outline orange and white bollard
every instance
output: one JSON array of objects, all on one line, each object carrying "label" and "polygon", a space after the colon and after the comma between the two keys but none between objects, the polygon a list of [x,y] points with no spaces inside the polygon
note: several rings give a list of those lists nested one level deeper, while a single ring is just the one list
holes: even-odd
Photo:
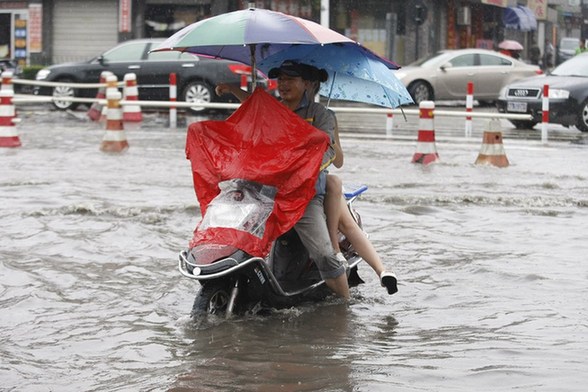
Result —
[{"label": "orange and white bollard", "polygon": [[[119,92],[118,87],[118,80],[117,76],[111,73],[109,73],[111,74],[106,76],[106,84],[105,95],[106,99],[107,99],[109,92]],[[105,121],[107,118],[108,107],[106,104],[102,109],[101,118],[100,116],[100,121]]]},{"label": "orange and white bollard", "polygon": [[[473,102],[474,86],[473,82],[467,82],[466,109],[466,113],[471,113],[473,109]],[[471,137],[472,133],[472,116],[466,116],[465,127],[465,137]]]},{"label": "orange and white bollard", "polygon": [[0,90],[0,147],[21,147],[21,142],[15,124],[17,122],[15,106],[12,101],[14,94],[12,90],[5,89],[7,90]]},{"label": "orange and white bollard", "polygon": [[439,156],[437,152],[435,141],[434,116],[435,104],[431,101],[422,101],[419,106],[419,127],[417,145],[416,151],[412,159],[412,163],[417,163],[427,165],[439,160]]},{"label": "orange and white bollard", "polygon": [[122,110],[120,102],[122,95],[119,91],[107,91],[107,106],[106,133],[101,144],[100,150],[106,152],[123,152],[129,147],[124,130],[122,115]]},{"label": "orange and white bollard", "polygon": [[[88,117],[93,121],[99,121],[101,118],[104,105],[96,100],[91,106],[87,113]],[[101,86],[98,90],[96,97],[97,100],[102,100],[106,98],[105,89],[106,91],[106,86]],[[114,75],[109,71],[103,71],[100,76],[99,84],[105,84],[107,76]]]},{"label": "orange and white bollard", "polygon": [[1,85],[0,90],[5,91],[10,91],[14,92],[13,82],[12,81],[13,77],[13,73],[10,71],[5,71],[1,73]]},{"label": "orange and white bollard", "polygon": [[483,135],[483,143],[479,154],[474,164],[485,164],[500,167],[509,167],[509,162],[506,156],[503,144],[501,128],[499,121],[495,120],[489,122],[489,131],[485,131]]},{"label": "orange and white bollard", "polygon": [[[136,74],[132,73],[128,73],[130,74],[125,74],[124,79],[125,84],[123,98],[128,102],[138,101],[138,90],[136,78]],[[123,121],[133,123],[142,122],[143,118],[141,108],[139,105],[130,103],[126,103],[128,104],[123,105]]]}]

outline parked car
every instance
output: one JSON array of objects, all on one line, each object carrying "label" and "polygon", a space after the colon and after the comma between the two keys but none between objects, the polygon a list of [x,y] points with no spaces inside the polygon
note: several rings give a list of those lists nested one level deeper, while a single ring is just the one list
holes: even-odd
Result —
[{"label": "parked car", "polygon": [[495,51],[480,49],[461,49],[459,50],[445,50],[411,64],[396,71],[395,75],[404,83],[416,104],[426,100],[462,100],[466,98],[468,81],[474,82],[474,96],[476,100],[492,102],[497,99],[501,88],[507,84],[519,79],[543,73],[537,65],[530,65]]},{"label": "parked car", "polygon": [[559,45],[557,49],[557,63],[558,65],[568,60],[574,56],[576,50],[579,46],[580,38],[566,37],[561,39]]},{"label": "parked car", "polygon": [[583,53],[575,56],[557,67],[549,75],[523,79],[509,85],[502,89],[497,105],[499,112],[508,113],[523,113],[532,115],[533,119],[529,121],[509,120],[518,129],[532,128],[542,120],[543,86],[547,84],[549,88],[549,122],[568,127],[574,125],[582,132],[588,132],[588,53]]},{"label": "parked car", "polygon": [[20,70],[16,61],[12,59],[8,59],[4,58],[6,59],[0,59],[0,73],[3,72],[11,72],[14,74],[12,75],[17,75],[20,71]]},{"label": "parked car", "polygon": [[[229,94],[218,98],[213,89],[220,82],[240,84],[242,75],[251,75],[250,67],[237,62],[200,57],[193,54],[174,51],[158,52],[149,53],[161,43],[164,39],[141,39],[126,41],[88,61],[53,65],[39,71],[36,76],[36,80],[83,83],[98,83],[102,71],[110,71],[116,75],[120,82],[126,73],[136,73],[138,90],[140,100],[169,100],[169,74],[173,72],[177,74],[177,100],[198,103],[221,102],[239,102]],[[33,93],[43,95],[52,95],[58,97],[78,97],[95,98],[98,89],[76,89],[69,87],[37,87]],[[53,105],[59,109],[68,109],[77,107],[76,103],[64,101],[54,101]],[[197,111],[203,108],[194,106],[193,110]]]}]

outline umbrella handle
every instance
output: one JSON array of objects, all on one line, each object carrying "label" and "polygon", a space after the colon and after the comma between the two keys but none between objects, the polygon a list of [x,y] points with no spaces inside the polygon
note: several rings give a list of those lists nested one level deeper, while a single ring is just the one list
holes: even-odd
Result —
[{"label": "umbrella handle", "polygon": [[251,44],[250,47],[251,64],[252,68],[252,92],[255,91],[257,82],[257,71],[255,54],[256,50],[256,44]]}]

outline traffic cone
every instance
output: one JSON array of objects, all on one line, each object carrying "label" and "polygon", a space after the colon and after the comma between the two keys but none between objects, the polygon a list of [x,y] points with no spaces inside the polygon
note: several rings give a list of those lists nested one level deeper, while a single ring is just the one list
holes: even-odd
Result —
[{"label": "traffic cone", "polygon": [[122,95],[118,90],[116,91],[107,91],[106,95],[107,101],[107,106],[106,133],[101,144],[100,150],[106,152],[124,152],[129,146],[125,136],[122,118],[122,111],[120,102]]},{"label": "traffic cone", "polygon": [[[127,101],[138,101],[138,91],[136,78],[136,74],[130,73],[124,76],[125,85],[124,90],[124,99]],[[140,106],[135,104],[127,104],[123,106],[123,122],[131,122],[133,123],[142,122],[143,118]]]},{"label": "traffic cone", "polygon": [[419,116],[420,114],[417,147],[412,159],[412,163],[417,163],[427,165],[438,160],[439,156],[437,152],[435,141],[434,118],[435,103],[431,101],[422,101],[419,106]]},{"label": "traffic cone", "polygon": [[[111,74],[106,76],[106,86],[105,93],[106,99],[107,99],[109,92],[119,92],[118,87],[118,80],[115,74],[109,73]],[[106,105],[104,106],[103,106],[101,114],[100,121],[105,121],[107,118],[108,106]]]},{"label": "traffic cone", "polygon": [[[99,121],[101,117],[103,108],[104,105],[96,100],[91,106],[87,113],[88,117],[93,121]],[[96,97],[97,100],[101,100],[106,98],[105,92],[106,88],[104,85],[106,82],[106,77],[113,74],[109,71],[103,71],[100,76],[99,82],[101,85],[98,90]]]},{"label": "traffic cone", "polygon": [[5,91],[10,91],[14,92],[13,82],[12,81],[13,77],[13,73],[10,71],[5,71],[1,73],[1,85],[0,90]]},{"label": "traffic cone", "polygon": [[5,89],[7,90],[0,90],[0,147],[21,147],[21,142],[19,138],[15,124],[17,122],[15,106],[12,101],[14,94],[12,90]]},{"label": "traffic cone", "polygon": [[499,167],[509,167],[509,162],[506,156],[502,140],[502,133],[499,121],[494,120],[489,122],[489,127],[492,131],[484,131],[483,136],[483,143],[479,154],[474,164],[487,164]]}]

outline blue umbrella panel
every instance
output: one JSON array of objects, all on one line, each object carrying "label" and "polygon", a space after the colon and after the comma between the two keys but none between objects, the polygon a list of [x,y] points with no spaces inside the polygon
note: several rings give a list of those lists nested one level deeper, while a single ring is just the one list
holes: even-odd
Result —
[{"label": "blue umbrella panel", "polygon": [[327,81],[321,84],[320,94],[330,99],[354,101],[392,108],[407,104],[414,103],[406,88],[394,75],[392,71],[400,67],[396,64],[377,55],[366,48],[356,43],[334,43],[332,44],[302,45],[294,45],[270,56],[261,61],[257,67],[266,74],[273,68],[279,67],[284,60],[292,60],[326,70],[329,76]]}]

